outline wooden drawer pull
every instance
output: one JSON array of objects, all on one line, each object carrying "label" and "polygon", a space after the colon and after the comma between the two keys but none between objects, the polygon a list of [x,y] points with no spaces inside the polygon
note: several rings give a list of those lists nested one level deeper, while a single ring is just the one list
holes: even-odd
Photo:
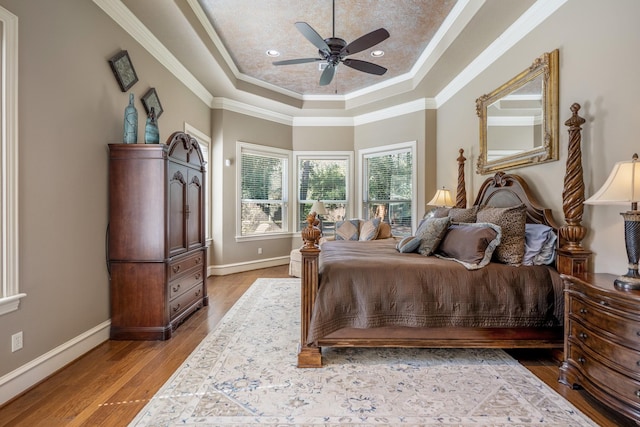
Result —
[{"label": "wooden drawer pull", "polygon": [[181,307],[181,304],[177,304],[173,309],[173,311],[174,313],[178,311]]},{"label": "wooden drawer pull", "polygon": [[202,291],[202,289],[198,289],[195,294],[196,297],[200,295]]},{"label": "wooden drawer pull", "polygon": [[200,279],[201,275],[201,273],[197,273],[195,276],[196,281],[197,280]]},{"label": "wooden drawer pull", "polygon": [[196,258],[195,262],[196,264],[200,264],[202,260],[202,259],[203,258],[200,257]]},{"label": "wooden drawer pull", "polygon": [[180,269],[181,267],[180,265],[176,265],[172,267],[173,273],[177,273]]},{"label": "wooden drawer pull", "polygon": [[174,291],[172,292],[178,292],[180,290],[181,286],[179,283],[178,285],[174,286],[173,286],[172,290]]}]

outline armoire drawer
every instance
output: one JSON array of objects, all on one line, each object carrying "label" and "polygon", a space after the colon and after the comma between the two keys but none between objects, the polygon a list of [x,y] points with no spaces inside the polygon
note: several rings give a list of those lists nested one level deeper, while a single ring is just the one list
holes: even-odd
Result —
[{"label": "armoire drawer", "polygon": [[198,301],[202,304],[203,290],[203,284],[201,283],[189,289],[173,300],[169,302],[169,308],[170,318],[173,319],[179,315],[185,310],[189,307],[195,302]]},{"label": "armoire drawer", "polygon": [[195,253],[185,257],[173,260],[169,263],[169,272],[168,277],[170,281],[180,276],[197,267],[202,268],[204,260],[204,251],[197,251]]},{"label": "armoire drawer", "polygon": [[187,291],[191,288],[196,284],[203,282],[203,273],[201,268],[197,268],[189,271],[184,275],[180,276],[174,280],[173,280],[168,283],[168,287],[169,299],[172,300]]}]

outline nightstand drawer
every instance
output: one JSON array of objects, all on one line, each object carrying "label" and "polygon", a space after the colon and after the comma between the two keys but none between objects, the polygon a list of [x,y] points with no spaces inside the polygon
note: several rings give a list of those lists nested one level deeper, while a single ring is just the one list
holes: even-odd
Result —
[{"label": "nightstand drawer", "polygon": [[615,307],[611,307],[609,303],[605,301],[599,301],[597,305],[593,303],[588,303],[574,296],[570,300],[570,304],[571,316],[579,320],[600,330],[605,331],[616,337],[627,345],[640,349],[640,323],[633,321],[628,318],[619,316],[616,311]]},{"label": "nightstand drawer", "polygon": [[594,353],[608,361],[607,365],[621,371],[627,375],[634,376],[640,380],[640,354],[634,350],[618,344],[607,339],[580,323],[570,318],[568,326],[569,332],[569,336],[573,344],[578,345],[584,349],[589,349]]},{"label": "nightstand drawer", "polygon": [[[573,361],[588,379],[593,384],[600,389],[631,406],[640,410],[640,382],[632,379],[604,365],[589,355],[577,346],[569,345],[569,359]],[[589,388],[586,384],[582,384],[585,388]]]}]

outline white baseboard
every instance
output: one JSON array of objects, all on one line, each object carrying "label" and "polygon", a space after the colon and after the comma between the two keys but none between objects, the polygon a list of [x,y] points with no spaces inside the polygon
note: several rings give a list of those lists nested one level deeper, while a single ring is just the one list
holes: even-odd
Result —
[{"label": "white baseboard", "polygon": [[289,255],[286,256],[266,259],[233,264],[209,266],[207,272],[208,276],[215,275],[216,276],[248,271],[282,265],[285,265],[289,263]]},{"label": "white baseboard", "polygon": [[109,340],[110,319],[48,352],[0,378],[0,406],[37,384],[49,376],[105,341]]}]

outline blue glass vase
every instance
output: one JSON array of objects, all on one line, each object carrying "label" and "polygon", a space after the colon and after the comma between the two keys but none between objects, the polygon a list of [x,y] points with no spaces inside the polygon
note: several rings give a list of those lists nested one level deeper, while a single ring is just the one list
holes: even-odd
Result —
[{"label": "blue glass vase", "polygon": [[146,121],[145,132],[145,144],[159,144],[159,131],[156,118],[155,113],[154,107],[151,107],[148,117]]},{"label": "blue glass vase", "polygon": [[123,142],[126,144],[130,144],[137,143],[138,115],[137,109],[135,108],[134,101],[134,95],[132,92],[129,96],[129,103],[125,109],[124,116],[124,131]]}]

